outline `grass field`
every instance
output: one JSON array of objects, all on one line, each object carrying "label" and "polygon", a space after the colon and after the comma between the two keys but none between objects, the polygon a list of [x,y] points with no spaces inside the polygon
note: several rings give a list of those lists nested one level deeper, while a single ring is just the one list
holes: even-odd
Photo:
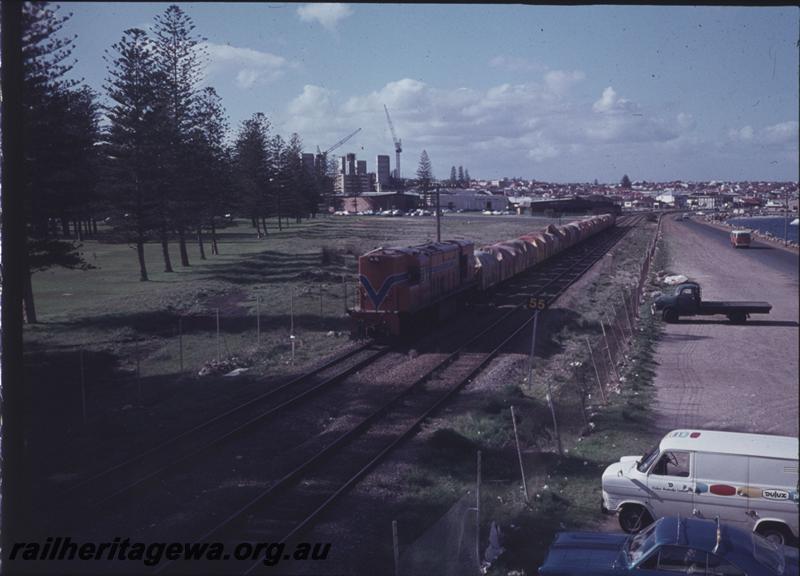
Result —
[{"label": "grass field", "polygon": [[[270,235],[259,240],[247,221],[220,231],[220,254],[201,261],[196,243],[188,244],[191,267],[180,267],[176,246],[172,246],[173,273],[164,273],[159,244],[147,243],[145,250],[150,282],[139,282],[135,248],[125,243],[82,242],[84,257],[96,269],[79,271],[56,268],[34,274],[33,281],[39,324],[26,326],[25,343],[40,346],[91,346],[119,339],[130,339],[131,335],[169,337],[179,315],[194,316],[212,313],[219,307],[226,338],[231,332],[255,331],[255,297],[261,296],[262,329],[288,331],[291,294],[295,296],[296,332],[344,328],[343,277],[348,283],[348,301],[352,305],[356,256],[378,246],[415,244],[436,238],[434,218],[325,217],[277,230],[273,223]],[[508,218],[454,215],[443,219],[443,239],[473,239],[478,245],[503,240],[546,225],[552,220],[526,217]],[[227,325],[224,320],[247,311],[253,316],[252,328]],[[323,247],[339,257],[323,263]],[[319,289],[323,294],[322,323],[319,317]]]},{"label": "grass field", "polygon": [[[191,267],[181,267],[176,244],[170,245],[174,273],[164,273],[159,243],[148,243],[145,250],[150,282],[140,282],[135,248],[127,244],[85,240],[81,250],[94,269],[83,271],[55,268],[34,274],[33,285],[39,323],[23,327],[28,386],[36,422],[48,422],[47,430],[34,424],[31,433],[44,446],[41,458],[50,466],[63,457],[68,436],[81,436],[87,446],[110,430],[135,437],[155,420],[169,432],[219,410],[221,406],[259,390],[263,378],[281,378],[307,363],[350,344],[345,306],[353,307],[357,256],[380,245],[404,246],[435,239],[436,226],[434,218],[322,217],[277,229],[276,222],[269,222],[269,234],[260,240],[247,220],[220,231],[219,255],[210,257],[210,246],[206,243],[207,260],[200,260],[196,242],[188,245]],[[528,217],[501,217],[458,214],[442,218],[442,239],[472,239],[479,245],[504,240],[546,226],[552,220]],[[247,366],[250,370],[241,378],[198,377],[199,370],[218,357],[236,359],[228,367]],[[292,324],[297,339],[293,366],[289,335]],[[257,333],[257,310],[260,318],[260,340]],[[52,442],[53,433],[63,442]]]}]

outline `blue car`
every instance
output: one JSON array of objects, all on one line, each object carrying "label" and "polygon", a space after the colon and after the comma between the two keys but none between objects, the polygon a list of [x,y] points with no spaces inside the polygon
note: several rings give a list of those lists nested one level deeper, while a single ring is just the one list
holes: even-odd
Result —
[{"label": "blue car", "polygon": [[565,532],[559,533],[550,548],[544,564],[539,569],[540,576],[611,576],[625,574],[646,576],[685,574],[724,576],[798,576],[798,550],[775,544],[752,532],[705,519],[665,517],[660,519],[638,534],[633,535],[623,534]]}]

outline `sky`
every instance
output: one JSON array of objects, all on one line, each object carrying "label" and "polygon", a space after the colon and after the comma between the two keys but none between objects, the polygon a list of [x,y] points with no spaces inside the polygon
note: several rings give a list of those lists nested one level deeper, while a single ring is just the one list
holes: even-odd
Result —
[{"label": "sky", "polygon": [[[201,83],[215,87],[227,111],[233,138],[242,121],[259,111],[269,117],[273,132],[287,138],[296,131],[309,152],[329,147],[360,127],[361,131],[333,154],[355,153],[374,171],[376,154],[388,154],[395,169],[394,147],[383,107],[387,106],[402,146],[401,167],[403,177],[414,177],[422,150],[427,150],[436,178],[449,178],[451,166],[464,166],[473,178],[517,177],[555,182],[618,182],[625,173],[633,180],[662,181],[755,180],[798,181],[798,142],[800,10],[796,7],[553,6],[466,4],[179,3],[194,22],[208,55]],[[76,34],[73,73],[102,94],[107,71],[103,56],[129,27],[150,28],[167,3],[67,3],[58,12],[73,12],[62,33]]]}]

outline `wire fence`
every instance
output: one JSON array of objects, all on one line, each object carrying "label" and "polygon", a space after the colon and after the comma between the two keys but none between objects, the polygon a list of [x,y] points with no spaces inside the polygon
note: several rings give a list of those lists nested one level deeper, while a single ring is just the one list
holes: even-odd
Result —
[{"label": "wire fence", "polygon": [[291,365],[306,360],[312,350],[326,349],[328,338],[342,335],[349,331],[347,309],[354,306],[357,293],[350,275],[342,275],[340,280],[307,283],[303,286],[287,290],[275,301],[275,292],[252,291],[233,301],[207,305],[199,312],[180,312],[172,309],[110,319],[110,329],[116,336],[109,339],[92,338],[55,345],[32,342],[26,347],[26,370],[32,400],[46,397],[50,399],[46,404],[57,407],[57,414],[45,407],[53,425],[60,423],[71,429],[78,425],[84,426],[119,410],[152,404],[167,394],[174,384],[187,377],[236,376],[246,373],[256,361]]},{"label": "wire fence", "polygon": [[[583,351],[575,354],[567,369],[566,385],[562,385],[552,397],[548,394],[548,401],[555,416],[553,426],[559,451],[562,451],[557,419],[573,422],[575,417],[580,418],[586,433],[591,431],[591,417],[593,410],[607,404],[611,395],[620,393],[625,379],[620,369],[626,362],[637,332],[641,329],[639,324],[642,308],[646,300],[646,291],[658,240],[661,233],[661,219],[659,219],[655,232],[648,243],[634,279],[630,284],[619,289],[598,313],[598,327],[595,334],[584,336],[581,345]],[[573,413],[576,404],[579,414]]]}]

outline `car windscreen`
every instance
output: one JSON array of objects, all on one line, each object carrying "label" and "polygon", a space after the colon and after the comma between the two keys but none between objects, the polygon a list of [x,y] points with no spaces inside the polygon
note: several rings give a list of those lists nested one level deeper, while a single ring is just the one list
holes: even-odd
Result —
[{"label": "car windscreen", "polygon": [[635,535],[631,536],[627,542],[626,553],[627,559],[629,566],[633,566],[647,554],[656,544],[655,535],[655,531],[657,523],[653,523],[649,527]]}]

